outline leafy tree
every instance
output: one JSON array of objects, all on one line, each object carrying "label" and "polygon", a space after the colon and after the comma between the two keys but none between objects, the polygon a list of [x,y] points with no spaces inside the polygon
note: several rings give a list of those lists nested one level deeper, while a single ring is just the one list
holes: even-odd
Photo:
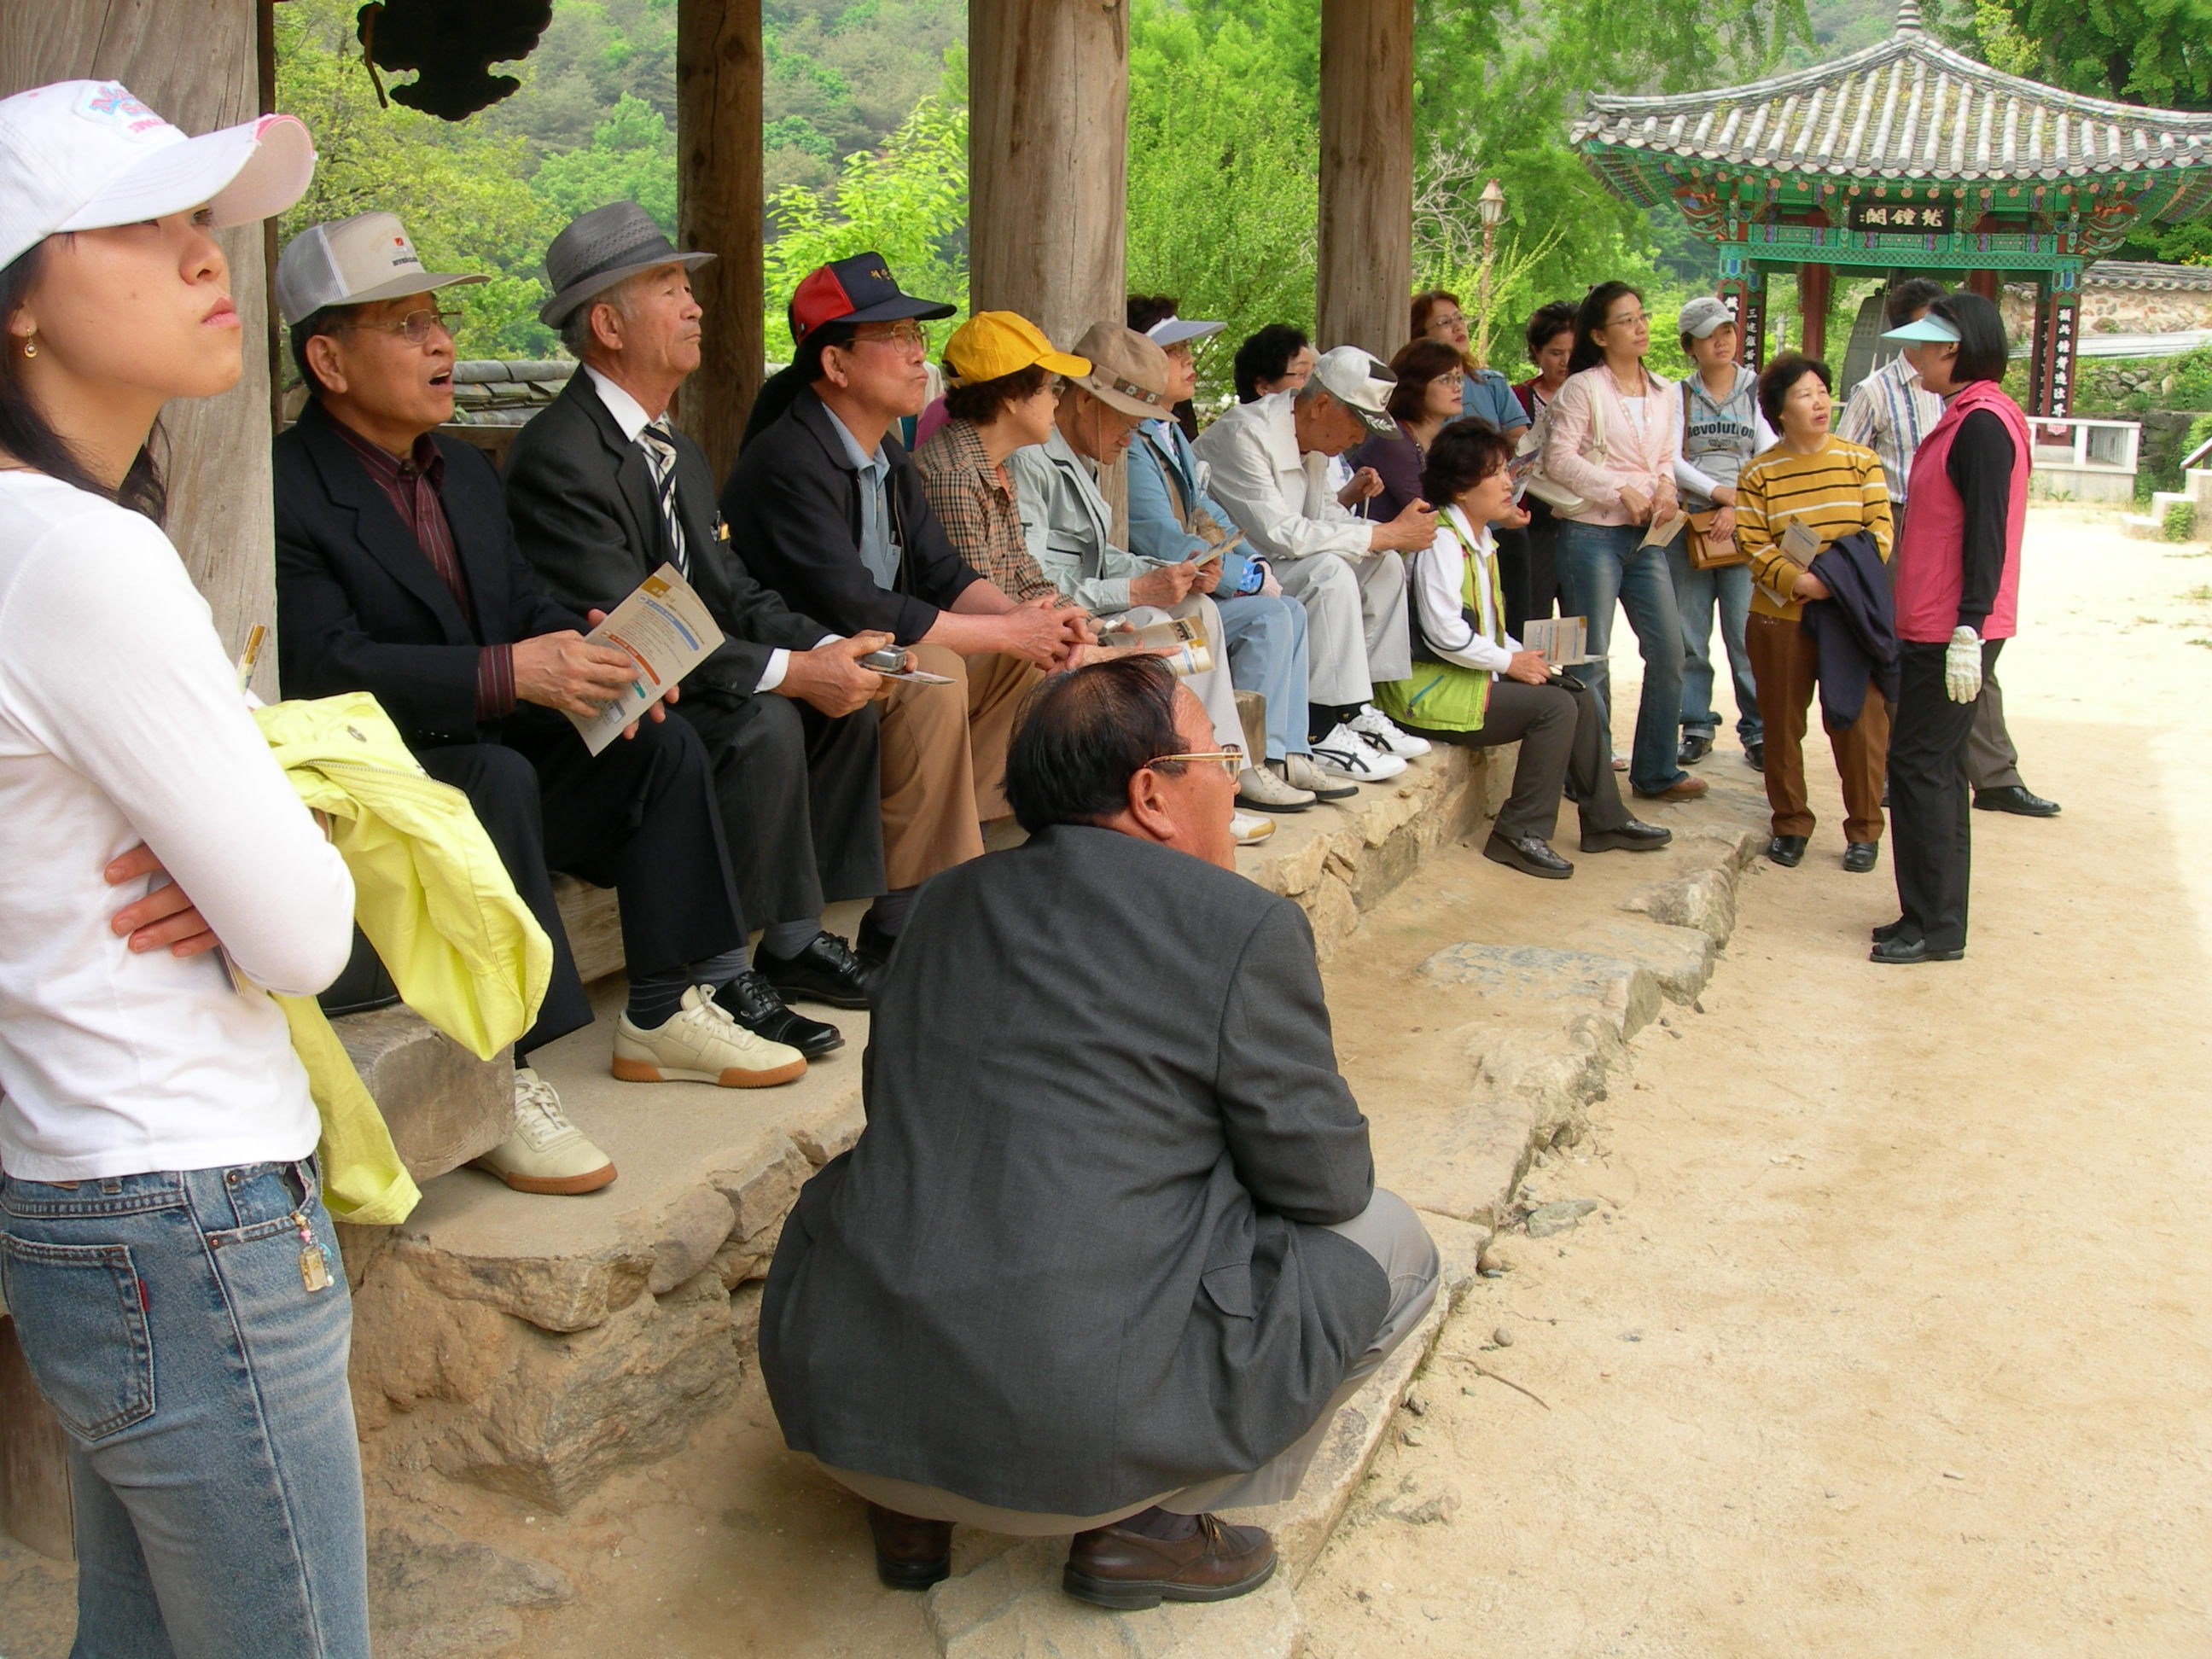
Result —
[{"label": "leafy tree", "polygon": [[645,100],[624,94],[610,117],[595,126],[591,147],[544,157],[531,184],[534,192],[566,221],[608,203],[626,198],[636,201],[672,237],[677,227],[678,184],[674,135],[660,112]]}]

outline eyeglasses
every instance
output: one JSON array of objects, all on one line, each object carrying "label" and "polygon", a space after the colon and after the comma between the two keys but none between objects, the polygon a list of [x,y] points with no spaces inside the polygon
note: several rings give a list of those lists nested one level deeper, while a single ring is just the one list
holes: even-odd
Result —
[{"label": "eyeglasses", "polygon": [[1244,754],[1239,745],[1231,744],[1219,751],[1179,753],[1157,756],[1146,763],[1147,769],[1164,763],[1208,763],[1218,764],[1232,782],[1237,781],[1244,769]]},{"label": "eyeglasses", "polygon": [[452,335],[465,314],[459,310],[416,310],[396,320],[379,323],[355,322],[351,326],[398,333],[410,344],[420,346],[428,341],[434,327]]},{"label": "eyeglasses", "polygon": [[887,325],[862,325],[855,332],[855,342],[889,343],[902,350],[910,352],[926,350],[927,343],[926,331],[916,322],[902,322]]},{"label": "eyeglasses", "polygon": [[1600,325],[1607,328],[1620,327],[1631,328],[1648,322],[1648,315],[1641,311],[1636,313],[1613,316]]}]

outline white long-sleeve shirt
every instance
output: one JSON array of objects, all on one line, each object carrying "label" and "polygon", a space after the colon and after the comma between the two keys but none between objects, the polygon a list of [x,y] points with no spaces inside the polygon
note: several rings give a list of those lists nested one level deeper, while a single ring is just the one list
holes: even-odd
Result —
[{"label": "white long-sleeve shirt", "polygon": [[1355,516],[1340,504],[1329,477],[1329,457],[1299,453],[1294,426],[1295,391],[1285,391],[1231,408],[1197,437],[1194,450],[1211,467],[1210,492],[1228,508],[1250,543],[1265,556],[1291,561],[1331,553],[1358,561],[1371,555],[1375,524]]},{"label": "white long-sleeve shirt", "polygon": [[[1513,655],[1525,647],[1502,628],[1496,612],[1492,569],[1496,545],[1489,526],[1473,527],[1455,506],[1442,515],[1433,544],[1412,555],[1409,586],[1420,635],[1440,659],[1467,668],[1503,675],[1510,667]],[[1464,600],[1464,571],[1469,561],[1474,562],[1479,627],[1469,627]]]},{"label": "white long-sleeve shirt", "polygon": [[192,900],[243,973],[260,987],[300,995],[320,991],[339,974],[350,950],[354,890],[346,868],[281,771],[246,708],[202,599],[162,532],[142,516],[37,473],[0,471],[0,1167],[21,1179],[62,1181],[306,1158],[319,1140],[318,1117],[280,1009],[265,995],[235,989],[217,953],[177,960],[165,949],[137,954],[111,928],[113,914],[149,890],[146,881],[108,886],[103,867],[143,842]]}]

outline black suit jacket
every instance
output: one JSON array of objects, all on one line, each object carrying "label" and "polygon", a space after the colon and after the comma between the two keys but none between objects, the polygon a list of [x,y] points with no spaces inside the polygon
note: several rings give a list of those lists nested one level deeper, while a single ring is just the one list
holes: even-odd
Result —
[{"label": "black suit jacket", "polygon": [[[627,439],[586,372],[580,367],[557,398],[517,434],[504,474],[507,503],[521,549],[552,593],[579,611],[612,609],[673,554],[650,464],[640,445]],[[677,432],[677,504],[691,563],[690,580],[725,635],[725,642],[684,682],[688,691],[707,689],[730,698],[753,696],[774,649],[807,651],[836,630],[796,612],[732,556],[714,505],[711,470],[696,443]]]},{"label": "black suit jacket", "polygon": [[1324,1226],[1358,1214],[1373,1193],[1367,1123],[1337,1069],[1310,928],[1300,908],[1230,871],[1107,829],[1057,824],[1018,847],[954,867],[923,887],[877,1004],[863,1076],[867,1124],[855,1147],[809,1181],[783,1230],[759,1322],[763,1371],[788,1443],[835,1467],[907,1480],[1028,1512],[1089,1514],[1264,1463],[1307,1429],[1382,1324],[1389,1286],[1373,1257]]},{"label": "black suit jacket", "polygon": [[903,553],[893,589],[880,588],[860,560],[861,481],[829,410],[811,387],[800,391],[788,410],[746,443],[722,493],[721,510],[730,526],[731,546],[756,577],[783,595],[788,604],[823,618],[846,635],[870,629],[890,632],[902,646],[916,642],[969,584],[984,579],[961,558],[928,503],[918,471],[895,435],[883,440],[890,470],[884,486],[894,538]]},{"label": "black suit jacket", "polygon": [[473,445],[439,435],[434,441],[445,461],[441,498],[472,601],[473,617],[465,611],[388,498],[318,404],[311,401],[296,424],[276,438],[273,447],[280,665],[284,694],[307,698],[364,690],[375,695],[410,745],[418,748],[484,740],[476,708],[480,646],[510,644],[550,632],[587,629],[583,617],[550,598],[518,550],[495,468]]}]

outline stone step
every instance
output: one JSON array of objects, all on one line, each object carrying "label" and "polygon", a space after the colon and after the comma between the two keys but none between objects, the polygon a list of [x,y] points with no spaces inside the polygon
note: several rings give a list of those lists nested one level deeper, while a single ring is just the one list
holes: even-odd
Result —
[{"label": "stone step", "polygon": [[2163,526],[2160,520],[2146,514],[2126,514],[2122,516],[2123,532],[2128,538],[2148,540],[2159,540],[2163,538]]},{"label": "stone step", "polygon": [[2197,505],[2202,521],[2212,522],[2212,469],[2191,468],[2184,474],[2185,492]]}]

